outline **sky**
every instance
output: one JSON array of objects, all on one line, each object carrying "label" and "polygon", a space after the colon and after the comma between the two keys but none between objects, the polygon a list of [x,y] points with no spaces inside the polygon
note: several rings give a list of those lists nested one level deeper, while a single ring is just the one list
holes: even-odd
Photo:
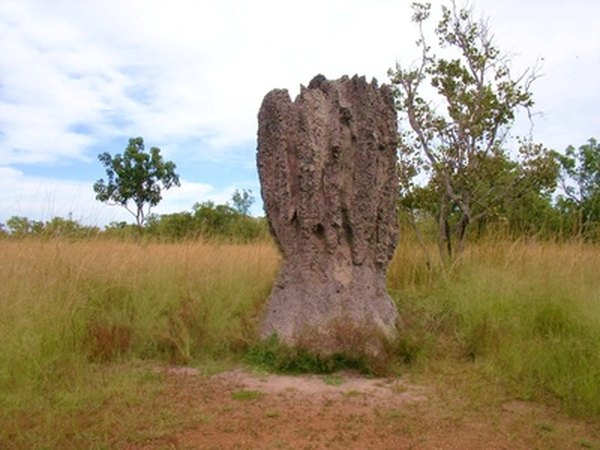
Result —
[{"label": "sky", "polygon": [[[175,161],[182,185],[168,191],[153,212],[161,214],[189,210],[196,201],[227,202],[235,189],[251,189],[257,200],[251,213],[262,216],[259,183],[255,164],[258,109],[265,94],[273,88],[288,88],[292,97],[318,73],[332,79],[357,74],[387,82],[387,71],[398,62],[406,67],[418,62],[417,31],[411,20],[410,1],[400,0],[211,0],[0,0],[0,224],[16,214],[34,220],[48,220],[55,216],[70,217],[88,225],[102,226],[112,221],[134,221],[124,209],[97,202],[91,185],[106,174],[96,156],[103,152],[122,153],[130,137],[143,136],[146,146],[159,146],[165,159]],[[486,19],[500,50],[509,56],[515,76],[537,64],[541,76],[532,86],[535,103],[533,138],[556,150],[582,145],[592,136],[600,138],[600,2],[596,0],[473,0],[474,16]],[[513,135],[528,134],[531,124],[522,113],[513,127]],[[432,0],[433,23],[438,19],[442,2]]]}]

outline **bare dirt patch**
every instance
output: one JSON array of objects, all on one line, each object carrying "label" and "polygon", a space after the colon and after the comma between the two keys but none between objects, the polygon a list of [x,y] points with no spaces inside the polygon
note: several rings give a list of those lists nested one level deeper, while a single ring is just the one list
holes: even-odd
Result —
[{"label": "bare dirt patch", "polygon": [[426,393],[426,388],[409,384],[400,379],[367,378],[352,372],[341,372],[334,375],[321,376],[313,375],[292,376],[268,374],[254,374],[238,369],[226,372],[216,377],[222,381],[232,383],[246,389],[255,390],[269,394],[273,394],[290,398],[320,403],[330,401],[346,400],[351,403],[358,402],[363,405],[367,404],[392,407],[427,400]]},{"label": "bare dirt patch", "polygon": [[182,414],[192,414],[198,419],[172,435],[133,445],[128,448],[235,449],[500,449],[600,449],[600,427],[597,423],[574,420],[540,405],[516,400],[491,401],[489,405],[473,405],[456,393],[449,393],[438,388],[413,385],[400,378],[366,378],[353,373],[340,373],[328,376],[307,375],[291,376],[252,373],[240,368],[212,376],[204,376],[192,369],[168,369],[166,373],[168,387],[164,401],[175,403]]}]

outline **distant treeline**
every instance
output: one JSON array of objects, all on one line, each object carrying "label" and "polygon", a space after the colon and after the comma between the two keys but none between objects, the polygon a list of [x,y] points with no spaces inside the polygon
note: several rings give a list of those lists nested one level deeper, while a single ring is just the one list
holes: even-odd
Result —
[{"label": "distant treeline", "polygon": [[[600,243],[600,220],[584,216],[582,209],[577,207],[573,204],[561,201],[553,202],[548,199],[539,198],[518,198],[508,200],[505,206],[497,209],[494,216],[483,219],[474,224],[467,238],[467,242],[475,242],[485,239],[493,238],[515,240],[524,237],[537,239],[543,241],[570,241],[575,239],[593,243]],[[415,229],[417,237],[428,243],[435,242],[440,231],[435,211],[420,209],[412,212],[400,211],[400,230],[406,230],[411,237],[415,237]]]},{"label": "distant treeline", "polygon": [[142,238],[170,242],[197,239],[224,240],[234,242],[251,242],[268,238],[268,228],[266,219],[253,217],[225,204],[218,204],[208,201],[194,205],[193,210],[163,215],[151,215],[142,227],[124,222],[113,222],[103,228],[85,225],[71,218],[55,217],[47,221],[30,220],[26,217],[14,216],[8,219],[5,224],[0,224],[0,234],[6,238],[16,239],[30,237],[55,238],[100,238],[135,239]]},{"label": "distant treeline", "polygon": [[[103,228],[85,225],[71,218],[56,217],[44,222],[17,216],[10,217],[5,224],[0,224],[0,237],[15,239],[30,237],[82,239],[86,238],[147,239],[168,242],[202,239],[244,243],[268,239],[269,233],[266,219],[241,213],[229,205],[204,202],[194,205],[192,211],[150,216],[143,227],[124,222],[113,222]],[[568,240],[575,238],[593,242],[600,242],[600,217],[585,210],[578,205],[563,198],[554,201],[549,197],[534,196],[510,199],[494,216],[478,222],[468,238],[473,241],[493,235],[501,235],[506,238],[535,237],[539,239]],[[433,243],[438,232],[434,208],[428,209],[422,206],[409,212],[401,206],[399,212],[401,230],[414,228],[411,217],[415,218],[423,239]]]},{"label": "distant treeline", "polygon": [[[567,240],[575,238],[600,243],[600,144],[595,138],[591,138],[577,149],[570,145],[563,155],[538,146],[524,146],[534,157],[525,164],[510,160],[506,155],[481,156],[478,160],[478,170],[462,174],[451,174],[457,187],[463,188],[472,202],[467,215],[454,199],[448,199],[445,184],[434,173],[426,184],[417,184],[413,180],[417,172],[400,160],[400,182],[398,186],[398,210],[401,227],[412,230],[421,242],[438,242],[442,254],[446,245],[451,257],[450,244],[454,234],[456,241],[473,241],[489,235],[515,239],[524,236],[533,236],[539,239],[554,239]],[[190,211],[145,217],[142,225],[135,225],[124,222],[112,223],[103,228],[83,225],[72,218],[55,217],[46,222],[15,216],[0,225],[0,235],[6,238],[43,237],[87,238],[94,237],[155,239],[169,242],[194,239],[222,240],[239,243],[268,239],[269,233],[266,219],[249,216],[249,210],[254,200],[249,190],[235,190],[230,203],[219,204],[209,201],[195,204]]]}]

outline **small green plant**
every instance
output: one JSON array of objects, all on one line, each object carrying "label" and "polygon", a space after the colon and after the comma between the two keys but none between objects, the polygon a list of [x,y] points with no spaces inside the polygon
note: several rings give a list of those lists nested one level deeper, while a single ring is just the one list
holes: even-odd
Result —
[{"label": "small green plant", "polygon": [[395,384],[391,387],[391,391],[395,393],[396,394],[402,394],[408,391],[408,390],[406,386],[402,384]]},{"label": "small green plant", "polygon": [[372,374],[374,370],[367,357],[352,357],[342,354],[323,356],[313,353],[303,348],[294,348],[281,344],[277,336],[273,336],[250,347],[246,354],[246,361],[250,364],[268,370],[280,373],[307,373],[328,374],[345,369],[354,369],[366,374]]},{"label": "small green plant", "polygon": [[323,377],[323,381],[328,385],[337,387],[342,385],[344,381],[343,377],[339,375],[335,374],[328,374]]},{"label": "small green plant", "polygon": [[357,397],[363,395],[363,392],[355,390],[348,390],[343,393],[344,397],[349,398],[353,397]]},{"label": "small green plant", "polygon": [[544,422],[541,422],[536,424],[536,426],[541,430],[547,432],[551,432],[555,430],[555,427],[551,424],[546,423]]},{"label": "small green plant", "polygon": [[583,448],[589,449],[593,449],[594,448],[594,444],[588,440],[582,439],[576,442],[577,445]]},{"label": "small green plant", "polygon": [[392,420],[397,420],[405,418],[408,415],[405,411],[397,409],[393,409],[389,411],[388,410],[387,417]]},{"label": "small green plant", "polygon": [[232,392],[231,396],[233,400],[241,401],[251,401],[259,399],[263,397],[264,395],[262,392],[254,390],[239,390]]}]

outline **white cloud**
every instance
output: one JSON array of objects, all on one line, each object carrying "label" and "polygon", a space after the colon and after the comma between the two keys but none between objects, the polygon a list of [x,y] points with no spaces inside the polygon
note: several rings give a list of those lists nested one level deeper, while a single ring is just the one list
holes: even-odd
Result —
[{"label": "white cloud", "polygon": [[87,223],[103,223],[112,220],[122,220],[120,215],[108,210],[96,201],[90,183],[74,182],[38,177],[29,177],[20,171],[5,167],[0,167],[0,222],[5,222],[11,215],[23,216],[36,220],[47,220],[55,216],[67,217],[71,212],[74,218],[83,220]]},{"label": "white cloud", "polygon": [[[410,21],[410,3],[397,0],[259,0],[248,2],[237,0],[142,0],[85,2],[74,0],[1,0],[0,5],[0,165],[21,167],[25,173],[29,164],[56,168],[57,163],[87,161],[95,157],[99,145],[142,135],[148,144],[164,148],[166,158],[175,160],[179,166],[196,161],[238,161],[242,165],[254,164],[256,117],[263,96],[272,88],[288,88],[293,95],[318,72],[330,78],[357,73],[387,81],[386,71],[399,59],[405,66],[418,58],[415,26]],[[490,17],[490,26],[501,49],[511,54],[516,74],[543,56],[545,76],[534,85],[535,106],[546,115],[536,123],[537,139],[559,150],[570,144],[578,145],[597,132],[600,86],[596,79],[600,64],[600,29],[595,22],[600,15],[600,3],[596,0],[557,1],[475,0],[476,13]],[[16,190],[4,181],[0,214],[38,215],[52,209],[51,214],[66,214],[73,208],[73,197],[81,196],[83,204],[96,204],[87,183],[61,181],[57,175],[43,179],[12,171],[23,187]],[[219,202],[228,200],[232,189],[218,193],[194,179],[191,185],[168,193],[161,207],[188,208],[203,195],[221,195]],[[113,212],[93,209],[86,212],[92,221],[104,222]],[[439,15],[441,0],[432,1],[435,20]],[[232,179],[222,184],[240,184]],[[527,130],[527,122],[516,127]]]},{"label": "white cloud", "polygon": [[[4,88],[0,96],[0,125],[4,133],[0,154],[6,163],[48,162],[64,158],[86,158],[85,150],[100,137],[142,135],[149,141],[159,143],[193,139],[203,142],[208,155],[195,156],[213,158],[233,147],[253,144],[256,132],[256,114],[264,93],[276,86],[296,89],[320,71],[331,77],[358,71],[381,79],[394,60],[396,43],[405,33],[395,28],[396,19],[407,7],[392,1],[382,0],[375,3],[352,1],[310,1],[284,3],[272,1],[245,2],[231,1],[216,2],[178,1],[167,4],[159,1],[93,2],[21,0],[2,4],[0,15],[5,17],[0,49]],[[87,133],[77,132],[82,124]]]},{"label": "white cloud", "polygon": [[[600,15],[600,2],[593,0],[576,0],[567,2],[556,0],[519,2],[486,0],[477,2],[478,9],[490,18],[489,25],[501,50],[510,56],[514,73],[519,74],[539,60],[541,77],[533,83],[532,90],[535,103],[534,110],[540,114],[534,121],[534,137],[549,147],[562,151],[570,144],[577,146],[584,143],[591,136],[599,133],[600,113],[596,105],[600,104],[600,84],[597,80],[597,74],[600,69],[600,29],[597,25],[597,19]],[[524,115],[513,132],[526,133],[530,126]]]},{"label": "white cloud", "polygon": [[[86,150],[100,140],[141,135],[155,144],[172,143],[187,157],[193,154],[196,159],[221,159],[240,145],[252,145],[256,131],[256,114],[263,95],[273,87],[288,87],[294,95],[300,83],[306,83],[319,71],[332,78],[357,72],[386,81],[386,71],[398,59],[406,64],[417,59],[414,24],[410,23],[410,3],[391,0],[277,1],[273,0],[239,1],[145,0],[82,2],[71,0],[5,0],[0,6],[0,63],[2,87],[0,91],[0,154],[4,164],[89,159]],[[541,82],[538,104],[549,113],[570,107],[569,96],[582,95],[582,85],[594,89],[593,98],[599,98],[595,77],[599,63],[600,35],[593,19],[600,14],[599,2],[581,0],[572,2],[529,2],[481,0],[475,3],[478,13],[491,16],[490,24],[502,48],[514,54],[516,70],[531,65],[541,55],[545,60],[549,88]],[[433,11],[437,17],[441,1],[434,1]],[[190,141],[194,141],[196,150],[185,150]],[[579,54],[581,66],[572,58]]]},{"label": "white cloud", "polygon": [[9,17],[1,22],[0,60],[2,87],[0,94],[0,125],[2,132],[0,152],[4,163],[44,163],[64,159],[81,159],[85,157],[84,149],[94,141],[90,134],[77,132],[76,126],[88,126],[92,132],[107,133],[107,113],[115,102],[124,103],[126,99],[118,95],[128,81],[121,74],[111,68],[111,55],[103,49],[86,42],[80,30],[71,22],[53,17],[40,17],[31,9],[26,8],[27,2],[9,2],[2,5],[6,10],[0,11]]},{"label": "white cloud", "polygon": [[210,200],[216,203],[225,203],[230,197],[230,188],[216,190],[213,186],[203,183],[192,182],[185,180],[181,180],[181,186],[173,188],[163,193],[163,201],[152,211],[161,214],[168,214],[192,209],[192,206],[196,203]]}]

